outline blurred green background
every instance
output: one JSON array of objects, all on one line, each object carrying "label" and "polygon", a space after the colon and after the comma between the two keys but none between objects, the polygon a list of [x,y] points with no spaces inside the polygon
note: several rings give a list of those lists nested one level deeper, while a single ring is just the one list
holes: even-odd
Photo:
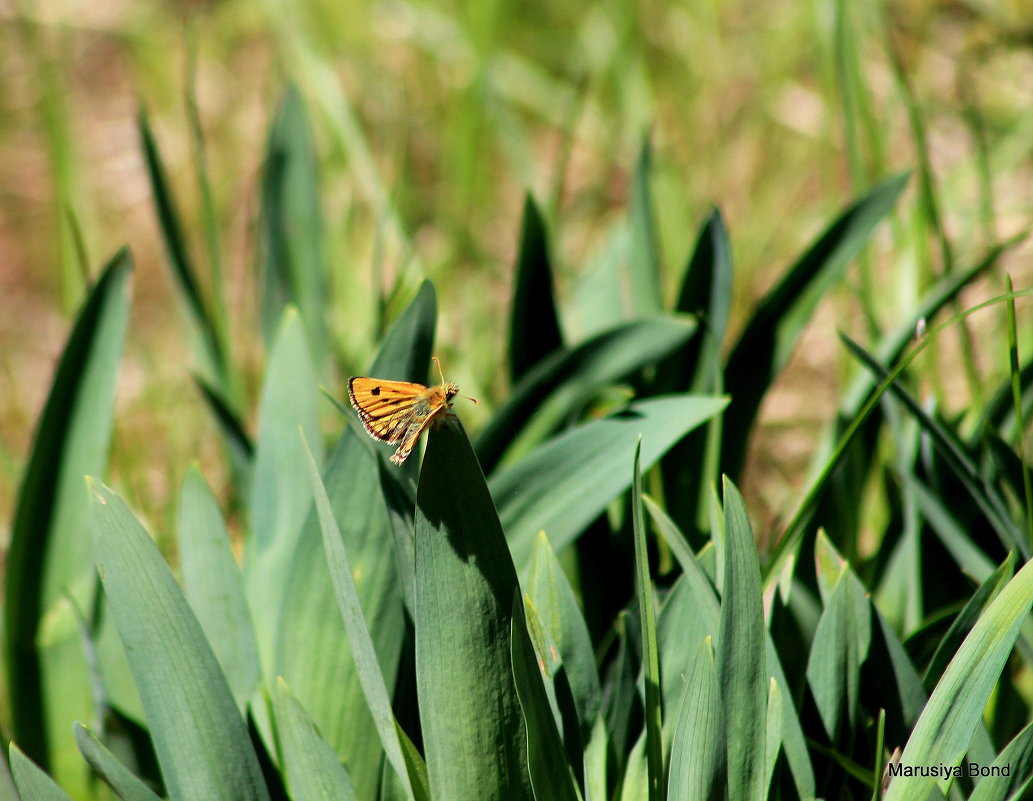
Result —
[{"label": "blurred green background", "polygon": [[[672,298],[700,221],[718,203],[732,233],[737,277],[733,326],[839,207],[889,173],[916,170],[897,216],[831,303],[824,304],[776,391],[765,402],[743,488],[762,539],[799,489],[819,428],[832,415],[847,367],[835,330],[863,338],[875,321],[889,326],[950,263],[1026,228],[1033,218],[1033,7],[1023,0],[930,2],[549,2],[200,2],[7,0],[0,7],[0,323],[0,548],[9,536],[12,503],[34,425],[72,315],[85,294],[84,261],[95,269],[125,242],[137,261],[129,342],[118,394],[111,479],[159,531],[170,527],[173,493],[193,457],[217,489],[229,483],[214,425],[190,378],[191,358],[159,234],[136,125],[139,106],[147,108],[197,259],[216,254],[226,278],[234,359],[249,371],[248,398],[255,399],[263,355],[257,337],[256,224],[266,132],[288,81],[296,85],[311,116],[321,186],[338,374],[327,385],[341,398],[344,377],[365,367],[384,323],[411,295],[421,275],[433,279],[441,297],[438,353],[450,378],[484,405],[462,411],[474,431],[506,394],[503,342],[524,191],[534,192],[550,224],[561,307],[613,236],[613,222],[626,213],[632,175],[644,141],[650,142],[665,297]],[[947,338],[926,375],[948,413],[966,409],[974,385]],[[1001,261],[1020,289],[1033,281],[1030,245],[1022,244]],[[201,141],[218,226],[206,232],[197,173]],[[969,323],[974,338],[997,337],[1002,315],[976,315]],[[1004,291],[1000,272],[966,293],[964,306]],[[1004,347],[981,349],[977,370],[1003,375]],[[592,320],[566,318],[572,340],[592,329]],[[326,407],[326,431],[339,430],[340,419]]]}]

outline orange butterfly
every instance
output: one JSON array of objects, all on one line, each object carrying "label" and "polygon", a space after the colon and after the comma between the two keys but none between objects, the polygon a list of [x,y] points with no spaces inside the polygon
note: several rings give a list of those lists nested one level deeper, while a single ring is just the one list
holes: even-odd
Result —
[{"label": "orange butterfly", "polygon": [[[349,378],[348,389],[349,399],[356,410],[365,429],[372,438],[392,444],[400,443],[398,450],[389,458],[392,463],[400,465],[406,460],[422,433],[432,422],[450,414],[453,398],[459,393],[458,385],[451,382],[445,383],[439,360],[433,356],[433,361],[437,364],[442,383],[434,388],[415,383],[360,377]],[[476,405],[478,400],[469,397]]]}]

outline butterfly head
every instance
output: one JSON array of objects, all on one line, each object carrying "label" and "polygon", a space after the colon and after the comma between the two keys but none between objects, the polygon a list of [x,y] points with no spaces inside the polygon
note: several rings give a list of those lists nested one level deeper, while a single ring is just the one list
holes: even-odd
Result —
[{"label": "butterfly head", "polygon": [[443,385],[446,403],[450,403],[455,396],[459,394],[459,388],[457,384],[453,382],[448,382]]}]

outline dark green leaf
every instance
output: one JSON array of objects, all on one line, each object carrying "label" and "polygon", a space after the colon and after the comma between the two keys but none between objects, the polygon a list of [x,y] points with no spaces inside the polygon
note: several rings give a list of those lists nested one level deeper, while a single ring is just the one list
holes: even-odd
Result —
[{"label": "dark green leaf", "polygon": [[655,318],[628,323],[600,334],[573,348],[557,351],[536,365],[513,390],[508,400],[495,414],[477,440],[477,452],[485,471],[492,472],[507,449],[512,451],[515,439],[519,436],[518,450],[526,450],[543,440],[580,411],[582,406],[601,389],[658,360],[689,339],[696,330],[694,321],[671,318]]},{"label": "dark green leaf", "polygon": [[[356,585],[356,574],[343,543],[340,529],[334,517],[330,501],[315,462],[309,453],[308,464],[322,535],[327,564],[355,665],[356,672],[383,748],[400,782],[407,798],[413,799],[413,793],[391,705],[391,698],[378,662],[375,646],[362,610],[361,601]],[[373,496],[373,502],[380,500]]]},{"label": "dark green leaf", "polygon": [[647,769],[647,796],[650,801],[660,801],[663,794],[663,759],[659,656],[658,652],[655,601],[650,573],[642,500],[641,449],[642,441],[640,436],[635,448],[632,476],[632,514],[635,551],[636,595],[639,607],[642,635],[643,675],[645,686],[645,725]]},{"label": "dark green leaf", "polygon": [[492,500],[475,457],[458,420],[431,431],[418,487],[415,537],[416,575],[415,611],[417,688],[432,797],[452,801],[528,801],[533,797],[527,771],[527,743],[511,667],[512,603],[518,587],[516,574]]},{"label": "dark green leaf", "polygon": [[[29,756],[45,768],[50,768],[57,749],[78,762],[78,753],[70,733],[73,719],[91,719],[93,713],[87,669],[66,593],[73,595],[80,609],[91,609],[95,584],[87,527],[88,497],[82,482],[83,474],[104,474],[112,428],[116,381],[129,315],[128,281],[133,266],[129,252],[123,249],[110,261],[81,310],[61,356],[36,432],[17,498],[4,574],[5,586],[4,633],[6,682],[13,737]],[[41,649],[40,628],[43,618],[59,616],[68,623],[60,640]]]},{"label": "dark green leaf", "polygon": [[725,434],[721,469],[734,478],[741,472],[749,435],[761,403],[771,384],[786,364],[818,301],[842,276],[847,265],[867,243],[876,226],[892,208],[903,189],[907,179],[907,174],[895,176],[878,186],[847,209],[818,239],[759,304],[730,354],[725,372],[725,389],[733,399],[724,423]]},{"label": "dark green leaf", "polygon": [[269,797],[248,732],[223,673],[198,623],[153,541],[118,496],[98,482],[92,481],[91,525],[96,562],[141,697],[165,784],[172,801],[204,798],[213,801],[268,801]]},{"label": "dark green leaf", "polygon": [[724,479],[725,540],[723,592],[721,604],[717,666],[725,713],[729,797],[746,801],[763,801],[767,789],[764,785],[766,756],[765,737],[768,701],[768,686],[765,650],[765,629],[759,565],[756,547],[742,497],[730,480]]},{"label": "dark green leaf", "polygon": [[525,198],[519,253],[517,257],[516,273],[511,306],[508,356],[510,381],[515,384],[533,367],[547,356],[562,347],[563,339],[553,291],[552,271],[545,225],[541,211],[529,193]]},{"label": "dark green leaf", "polygon": [[142,106],[138,113],[138,129],[144,153],[145,163],[154,199],[160,229],[173,275],[191,318],[200,333],[202,349],[197,355],[205,373],[226,393],[229,383],[228,345],[220,337],[219,323],[213,314],[203,293],[202,282],[197,269],[191,258],[180,215],[176,208],[163,163],[146,111]]},{"label": "dark green leaf", "polygon": [[516,564],[522,569],[527,565],[536,533],[545,530],[554,548],[560,550],[574,540],[606,507],[611,501],[630,487],[631,459],[638,436],[643,435],[642,462],[645,470],[688,432],[722,410],[726,399],[685,395],[675,395],[636,402],[611,417],[583,424],[549,441],[518,462],[495,472],[490,483]]},{"label": "dark green leaf", "polygon": [[514,596],[512,626],[512,664],[514,681],[527,731],[528,767],[534,797],[572,801],[580,801],[581,797],[558,730],[547,695],[542,683],[543,678],[535,652],[529,639],[519,592]]}]

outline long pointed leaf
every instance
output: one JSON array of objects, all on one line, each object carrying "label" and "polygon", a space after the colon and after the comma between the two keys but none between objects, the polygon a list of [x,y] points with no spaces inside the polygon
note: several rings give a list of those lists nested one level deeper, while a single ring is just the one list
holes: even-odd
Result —
[{"label": "long pointed leaf", "polygon": [[376,650],[363,614],[352,567],[331,507],[331,503],[315,462],[307,448],[309,474],[318,513],[326,557],[338,604],[347,634],[358,677],[384,750],[408,798],[413,800],[414,794],[391,706],[391,699],[377,660]]},{"label": "long pointed leaf", "polygon": [[268,801],[269,796],[248,732],[225,678],[201,628],[154,543],[117,494],[98,482],[92,481],[91,525],[96,563],[143,702],[154,746],[171,801],[185,801],[202,798],[214,801]]},{"label": "long pointed leaf", "polygon": [[726,525],[723,593],[721,607],[717,665],[725,711],[727,743],[728,787],[729,797],[749,801],[763,801],[766,794],[765,779],[765,739],[768,687],[764,641],[765,631],[759,564],[756,547],[742,497],[727,478],[724,484],[725,515]]},{"label": "long pointed leaf", "polygon": [[744,461],[747,441],[762,400],[772,382],[785,366],[818,300],[842,275],[848,263],[865,246],[876,226],[892,208],[903,189],[907,179],[907,174],[893,177],[874,189],[847,209],[819,238],[760,303],[730,354],[725,373],[725,389],[733,398],[725,424],[722,470],[734,478],[739,475]]},{"label": "long pointed leaf", "polygon": [[[904,767],[939,765],[954,766],[959,764],[972,738],[973,729],[979,722],[986,703],[1013,647],[1021,626],[1033,603],[1033,562],[1028,562],[1005,587],[977,622],[948,666],[921,715],[901,756],[900,765]],[[936,778],[900,775],[891,781],[884,801],[904,801],[918,797],[924,798],[936,783]]]},{"label": "long pointed leaf", "polygon": [[655,601],[649,570],[649,562],[642,505],[641,436],[636,444],[633,462],[632,483],[632,512],[635,553],[636,593],[640,615],[642,635],[643,675],[645,686],[645,725],[647,768],[647,797],[652,801],[658,801],[662,798],[663,776],[663,759],[659,656],[658,652]]},{"label": "long pointed leaf", "polygon": [[549,441],[515,464],[499,470],[491,478],[490,485],[518,567],[522,569],[527,565],[537,531],[545,530],[554,548],[560,550],[575,539],[587,525],[599,515],[611,501],[630,487],[630,456],[639,435],[643,435],[642,464],[646,470],[665,452],[688,432],[722,410],[726,399],[688,395],[673,395],[634,403],[611,417],[586,423]]},{"label": "long pointed leaf", "polygon": [[415,542],[416,570],[415,619],[417,688],[432,797],[452,801],[529,801],[533,797],[527,771],[527,743],[511,667],[512,603],[518,591],[517,577],[495,509],[472,449],[457,422],[431,431],[418,485]]},{"label": "long pointed leaf", "polygon": [[529,193],[525,198],[520,244],[512,302],[508,352],[510,381],[517,382],[535,365],[564,344],[554,297],[551,267],[545,225],[541,211]]},{"label": "long pointed leaf", "polygon": [[[34,761],[65,779],[83,773],[70,728],[74,719],[91,719],[92,709],[85,661],[65,593],[72,592],[81,608],[91,608],[93,583],[86,518],[88,498],[82,483],[83,474],[104,474],[112,427],[116,378],[129,316],[128,284],[133,264],[128,250],[121,250],[107,266],[81,310],[63,351],[33,440],[32,449],[18,492],[4,574],[5,588],[4,631],[6,686],[14,738]],[[54,616],[55,608],[69,624],[59,642],[40,643],[40,627],[44,616]]]}]

